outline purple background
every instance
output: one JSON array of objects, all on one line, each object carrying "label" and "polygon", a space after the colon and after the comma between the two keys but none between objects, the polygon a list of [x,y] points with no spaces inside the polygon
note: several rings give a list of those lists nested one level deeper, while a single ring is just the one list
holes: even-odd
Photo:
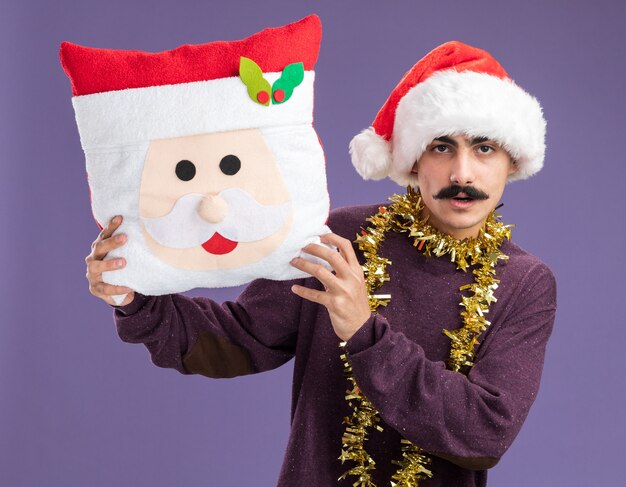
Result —
[{"label": "purple background", "polygon": [[[535,179],[510,185],[505,193],[504,221],[515,223],[514,240],[546,261],[556,273],[559,286],[559,308],[555,331],[548,348],[542,390],[517,441],[491,473],[491,486],[622,485],[625,389],[623,368],[625,335],[624,188],[626,173],[624,152],[626,48],[623,23],[626,9],[620,1],[369,1],[296,2],[272,0],[249,2],[110,0],[105,2],[62,0],[56,2],[3,0],[0,16],[1,73],[0,108],[0,234],[2,262],[0,348],[0,486],[108,486],[275,485],[288,435],[291,364],[259,376],[213,381],[153,367],[144,348],[121,343],[114,330],[110,308],[88,293],[83,260],[98,232],[90,212],[83,157],[70,100],[70,85],[58,62],[59,42],[66,40],[97,47],[159,51],[183,44],[242,38],[265,27],[285,24],[316,11],[324,24],[323,44],[316,70],[316,126],[326,150],[332,207],[381,201],[400,188],[390,182],[362,182],[352,170],[346,149],[351,136],[369,124],[392,88],[417,59],[444,40],[457,39],[490,50],[519,84],[542,100],[548,122],[548,149],[545,168]],[[220,300],[236,296],[237,289],[197,292]]]}]

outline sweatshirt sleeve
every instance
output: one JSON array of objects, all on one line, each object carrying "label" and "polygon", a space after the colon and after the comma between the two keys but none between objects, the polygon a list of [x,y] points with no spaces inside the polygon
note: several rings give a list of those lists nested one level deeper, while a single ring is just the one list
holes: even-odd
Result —
[{"label": "sweatshirt sleeve", "polygon": [[552,330],[556,308],[556,283],[550,270],[543,263],[530,270],[523,279],[515,304],[506,319],[482,345],[473,366],[467,375],[447,370],[444,362],[434,362],[427,359],[421,346],[409,339],[402,333],[393,331],[388,322],[380,315],[373,316],[347,343],[349,358],[357,383],[378,411],[383,420],[410,441],[431,453],[467,469],[480,470],[492,467],[509,447],[519,431],[539,388],[546,344]]},{"label": "sweatshirt sleeve", "polygon": [[160,367],[173,368],[184,374],[199,374],[215,378],[226,378],[273,369],[288,361],[294,355],[301,301],[290,289],[294,281],[273,281],[261,279],[251,283],[236,301],[221,304],[204,297],[189,297],[178,294],[148,297],[137,293],[130,304],[115,309],[114,316],[119,336],[124,341],[130,343],[143,343],[149,351],[153,363]]}]

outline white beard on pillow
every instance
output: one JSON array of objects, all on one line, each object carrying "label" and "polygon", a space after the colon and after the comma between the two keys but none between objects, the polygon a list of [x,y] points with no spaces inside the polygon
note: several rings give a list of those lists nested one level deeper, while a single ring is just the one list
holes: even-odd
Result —
[{"label": "white beard on pillow", "polygon": [[[257,278],[284,280],[308,276],[289,264],[309,242],[319,243],[319,236],[330,231],[325,224],[329,209],[324,153],[312,124],[314,65],[319,47],[322,26],[315,15],[284,27],[268,29],[241,41],[188,46],[157,54],[92,49],[64,42],[61,49],[62,63],[74,87],[73,103],[86,162],[93,214],[102,227],[116,215],[123,215],[123,223],[117,232],[128,236],[127,243],[109,254],[107,258],[123,257],[127,263],[123,269],[103,273],[104,282],[127,286],[145,295],[159,295],[201,287],[221,287],[243,284]],[[189,65],[196,67],[200,56],[205,64],[218,63],[218,68],[180,83],[167,79],[137,87],[136,79],[124,79],[106,90],[95,85],[108,75],[117,81],[120,72],[111,74],[111,59],[117,59],[120,71],[128,70],[130,55],[140,77],[147,78],[145,62],[152,56],[163,56],[162,62],[178,61],[193,48],[200,50],[189,55]],[[157,78],[162,65],[155,63],[152,67]],[[225,61],[225,51],[232,59]]]}]

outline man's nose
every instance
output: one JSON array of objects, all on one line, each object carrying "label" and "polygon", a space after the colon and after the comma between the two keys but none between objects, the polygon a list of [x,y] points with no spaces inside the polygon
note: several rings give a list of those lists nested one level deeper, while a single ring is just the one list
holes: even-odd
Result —
[{"label": "man's nose", "polygon": [[475,178],[474,169],[475,160],[474,159],[472,149],[459,149],[456,153],[452,163],[450,178],[451,183],[463,186],[464,185],[468,185],[473,183]]},{"label": "man's nose", "polygon": [[198,212],[202,218],[211,223],[218,223],[225,219],[228,210],[228,206],[225,200],[217,194],[207,194],[202,200],[199,205]]}]

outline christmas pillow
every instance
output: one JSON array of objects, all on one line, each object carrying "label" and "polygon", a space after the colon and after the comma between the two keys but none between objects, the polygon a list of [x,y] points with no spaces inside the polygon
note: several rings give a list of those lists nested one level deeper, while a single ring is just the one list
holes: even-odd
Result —
[{"label": "christmas pillow", "polygon": [[125,257],[127,264],[124,269],[103,273],[104,282],[128,286],[142,294],[155,295],[184,291],[196,287],[218,287],[239,285],[260,277],[281,280],[305,276],[289,264],[305,245],[319,241],[319,235],[329,231],[325,225],[329,209],[324,153],[312,124],[314,69],[321,38],[320,18],[312,15],[284,27],[267,29],[240,41],[187,45],[159,53],[88,48],[67,42],[61,45],[61,62],[72,84],[75,115],[85,156],[93,215],[100,226],[106,225],[113,216],[120,214],[125,218],[118,232],[127,234],[128,242],[106,258]]}]

